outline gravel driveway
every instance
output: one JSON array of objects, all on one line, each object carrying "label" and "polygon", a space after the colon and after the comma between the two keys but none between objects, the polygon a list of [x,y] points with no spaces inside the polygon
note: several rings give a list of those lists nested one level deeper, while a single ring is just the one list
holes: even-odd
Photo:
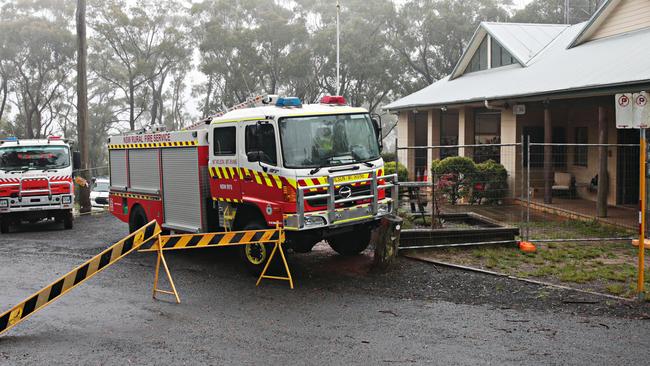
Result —
[{"label": "gravel driveway", "polygon": [[[234,251],[210,249],[170,253],[166,255],[183,303],[151,300],[154,258],[149,252],[132,254],[0,337],[0,365],[32,364],[261,364],[524,364],[647,364],[650,353],[649,304],[626,303],[489,276],[441,267],[401,258],[393,271],[384,275],[370,272],[371,254],[353,258],[342,258],[321,244],[310,254],[291,254],[289,259],[297,287],[290,291],[284,282],[267,282],[258,287],[237,260]],[[71,232],[44,224],[0,237],[0,313],[127,234],[127,226],[108,215],[80,217]]]}]

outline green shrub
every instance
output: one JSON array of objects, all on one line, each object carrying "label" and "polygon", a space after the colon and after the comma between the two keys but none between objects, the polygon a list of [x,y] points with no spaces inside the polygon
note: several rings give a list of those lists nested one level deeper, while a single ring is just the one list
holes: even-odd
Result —
[{"label": "green shrub", "polygon": [[462,199],[468,199],[470,203],[474,204],[489,203],[497,203],[505,197],[508,188],[507,181],[508,174],[504,166],[492,160],[488,160],[484,162],[477,164],[471,159],[467,157],[448,157],[442,160],[433,161],[432,168],[435,184],[435,189],[441,192],[451,204],[455,204]]},{"label": "green shrub", "polygon": [[[398,174],[398,179],[400,182],[404,182],[408,181],[408,171],[406,167],[400,163],[398,163],[398,169],[397,176]],[[384,167],[385,172],[384,174],[386,175],[395,174],[395,163],[396,162],[393,161],[389,162],[385,162]]]},{"label": "green shrub", "polygon": [[432,170],[436,187],[435,189],[443,192],[451,204],[456,204],[461,199],[469,197],[476,172],[476,168],[475,164],[470,158],[464,157],[448,157],[442,160],[437,160],[432,163]]},{"label": "green shrub", "polygon": [[505,197],[508,187],[507,181],[508,173],[504,166],[492,160],[488,160],[482,163],[476,164],[476,173],[472,191],[472,203],[496,203]]}]

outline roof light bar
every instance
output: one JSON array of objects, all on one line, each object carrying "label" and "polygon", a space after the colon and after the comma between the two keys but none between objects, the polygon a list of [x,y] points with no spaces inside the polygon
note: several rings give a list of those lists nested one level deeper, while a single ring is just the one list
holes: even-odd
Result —
[{"label": "roof light bar", "polygon": [[347,105],[347,102],[343,96],[326,96],[322,97],[320,102],[321,104],[342,105]]},{"label": "roof light bar", "polygon": [[297,97],[280,97],[282,98],[278,98],[275,105],[278,107],[300,107],[303,105],[302,104],[301,100]]}]

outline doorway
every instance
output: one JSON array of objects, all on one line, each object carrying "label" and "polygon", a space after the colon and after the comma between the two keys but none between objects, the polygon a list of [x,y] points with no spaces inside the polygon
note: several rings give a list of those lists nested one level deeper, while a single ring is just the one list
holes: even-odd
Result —
[{"label": "doorway", "polygon": [[[617,204],[622,205],[637,205],[639,198],[639,148],[630,146],[618,146],[617,151]],[[635,129],[618,129],[617,140],[618,144],[639,144],[639,131]]]},{"label": "doorway", "polygon": [[[421,111],[414,114],[415,133],[414,146],[428,146],[428,111]],[[414,176],[417,181],[426,181],[428,175],[427,158],[427,149],[415,149],[415,160],[414,164],[415,172]]]}]

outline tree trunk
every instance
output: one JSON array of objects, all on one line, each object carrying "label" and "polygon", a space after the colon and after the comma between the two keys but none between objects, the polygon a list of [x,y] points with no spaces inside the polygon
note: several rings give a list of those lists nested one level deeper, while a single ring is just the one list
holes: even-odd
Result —
[{"label": "tree trunk", "polygon": [[[84,178],[86,182],[90,182],[89,161],[88,126],[87,78],[87,52],[86,29],[86,0],[77,0],[76,24],[77,32],[77,121],[78,146],[80,150],[81,160],[81,171],[77,173]],[[87,185],[80,188],[79,199],[81,213],[86,213],[91,211],[91,205],[89,196],[91,188]]]},{"label": "tree trunk", "polygon": [[8,83],[7,78],[3,79],[2,87],[2,91],[3,95],[2,100],[0,103],[0,120],[1,122],[3,116],[6,104],[8,91]]},{"label": "tree trunk", "polygon": [[31,109],[28,111],[26,111],[25,119],[25,138],[28,139],[33,139],[34,137],[33,127],[33,123],[32,123],[34,111]]},{"label": "tree trunk", "polygon": [[203,109],[203,117],[206,117],[210,115],[210,100],[212,92],[212,88],[213,78],[212,73],[209,77],[207,88],[205,103]]},{"label": "tree trunk", "polygon": [[373,269],[380,272],[384,272],[390,269],[397,256],[400,238],[402,220],[399,216],[390,215],[382,217],[380,224],[373,232],[372,236],[375,247],[373,265]]},{"label": "tree trunk", "polygon": [[135,112],[134,110],[135,106],[135,102],[134,98],[135,88],[133,78],[132,76],[129,76],[129,114],[130,112],[129,120],[130,130],[133,131],[135,130]]}]

